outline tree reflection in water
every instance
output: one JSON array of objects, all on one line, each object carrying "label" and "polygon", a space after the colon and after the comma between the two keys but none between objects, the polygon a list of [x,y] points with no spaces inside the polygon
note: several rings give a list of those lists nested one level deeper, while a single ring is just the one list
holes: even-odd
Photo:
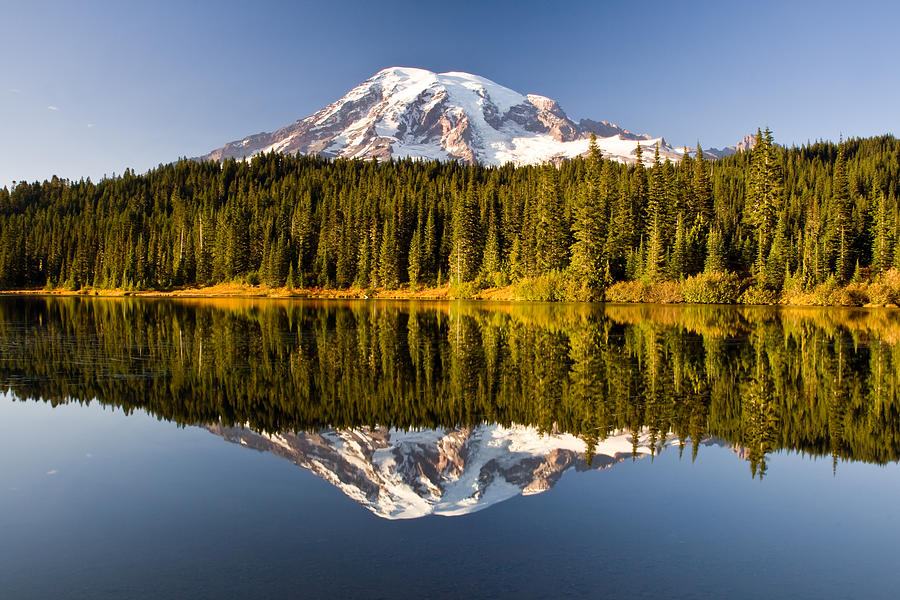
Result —
[{"label": "tree reflection in water", "polygon": [[546,433],[570,434],[583,440],[589,465],[596,446],[611,437],[631,432],[635,453],[642,439],[651,453],[667,438],[696,457],[702,439],[714,437],[739,448],[750,463],[751,475],[763,478],[769,453],[783,449],[841,460],[887,463],[897,461],[900,448],[900,317],[894,310],[774,309],[744,307],[582,305],[234,300],[95,299],[75,298],[0,298],[0,384],[17,398],[50,402],[99,402],[129,411],[140,409],[182,425],[245,426],[257,432],[314,432],[325,429],[384,428],[399,430],[472,428],[480,425],[527,426]]}]

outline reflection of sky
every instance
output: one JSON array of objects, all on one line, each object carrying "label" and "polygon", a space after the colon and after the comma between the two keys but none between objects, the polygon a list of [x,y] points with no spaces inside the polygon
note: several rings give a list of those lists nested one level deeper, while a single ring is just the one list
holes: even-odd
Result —
[{"label": "reflection of sky", "polygon": [[900,584],[894,552],[900,529],[895,499],[900,496],[899,467],[843,463],[834,478],[831,461],[783,453],[772,455],[765,481],[750,479],[749,465],[726,448],[703,447],[695,464],[670,449],[654,459],[623,463],[603,472],[569,473],[553,490],[533,497],[519,497],[466,517],[450,519],[435,517],[400,522],[380,520],[327,483],[281,459],[229,444],[199,428],[181,428],[140,413],[130,416],[94,405],[58,407],[0,397],[0,572],[5,597],[253,597],[261,595],[313,596],[573,596],[610,594],[655,597],[696,591],[698,596],[886,596]]}]

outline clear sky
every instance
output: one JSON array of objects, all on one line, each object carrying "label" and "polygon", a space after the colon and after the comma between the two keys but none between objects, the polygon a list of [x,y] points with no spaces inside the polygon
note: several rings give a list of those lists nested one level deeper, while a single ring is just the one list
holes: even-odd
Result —
[{"label": "clear sky", "polygon": [[793,1],[543,2],[408,2],[339,0],[308,2],[80,1],[0,0],[0,187],[21,179],[101,177],[130,167],[140,172],[182,156],[195,156],[252,133],[270,131],[312,113],[384,67],[397,65],[479,74],[523,93],[537,93],[557,99],[570,117],[612,121],[631,130],[664,136],[674,144],[730,145],[759,126],[770,125],[778,142],[791,144],[820,139],[900,132],[900,59],[897,45],[900,1]]}]

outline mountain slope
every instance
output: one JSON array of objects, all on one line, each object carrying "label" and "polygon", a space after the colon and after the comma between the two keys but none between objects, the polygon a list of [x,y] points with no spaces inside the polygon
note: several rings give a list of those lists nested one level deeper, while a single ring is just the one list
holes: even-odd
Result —
[{"label": "mountain slope", "polygon": [[664,139],[635,134],[605,121],[582,120],[574,124],[554,100],[534,94],[524,95],[479,76],[459,72],[435,73],[423,69],[392,67],[381,71],[354,88],[343,97],[308,117],[270,133],[260,133],[232,142],[200,158],[208,160],[243,159],[262,152],[302,153],[333,157],[380,159],[410,157],[499,165],[507,163],[532,164],[574,157],[586,153],[590,132],[597,133],[599,145],[605,156],[624,162],[634,161],[638,144],[645,148],[644,161],[652,162],[652,149],[658,142],[662,157],[679,160],[683,152],[669,145]]}]

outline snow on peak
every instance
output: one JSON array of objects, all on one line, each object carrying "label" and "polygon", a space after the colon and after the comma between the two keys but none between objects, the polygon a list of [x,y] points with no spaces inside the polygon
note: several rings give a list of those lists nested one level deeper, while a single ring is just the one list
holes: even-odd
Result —
[{"label": "snow on peak", "polygon": [[527,98],[529,102],[539,108],[546,110],[551,110],[559,106],[556,101],[541,95],[533,94],[528,94]]},{"label": "snow on peak", "polygon": [[[460,72],[437,73],[421,68],[393,66],[383,69],[348,92],[345,96],[308,117],[274,132],[254,135],[229,144],[202,157],[209,160],[243,159],[265,152],[320,154],[327,157],[372,158],[408,157],[445,160],[450,159],[494,165],[507,163],[528,164],[562,160],[585,154],[591,131],[598,133],[598,145],[606,157],[626,162],[635,161],[637,142],[647,148],[659,140],[661,156],[678,161],[683,153],[671,147],[661,138],[638,136],[603,121],[572,122],[553,99],[534,94],[524,95],[481,76]],[[654,155],[644,152],[644,162],[651,163]]]}]

